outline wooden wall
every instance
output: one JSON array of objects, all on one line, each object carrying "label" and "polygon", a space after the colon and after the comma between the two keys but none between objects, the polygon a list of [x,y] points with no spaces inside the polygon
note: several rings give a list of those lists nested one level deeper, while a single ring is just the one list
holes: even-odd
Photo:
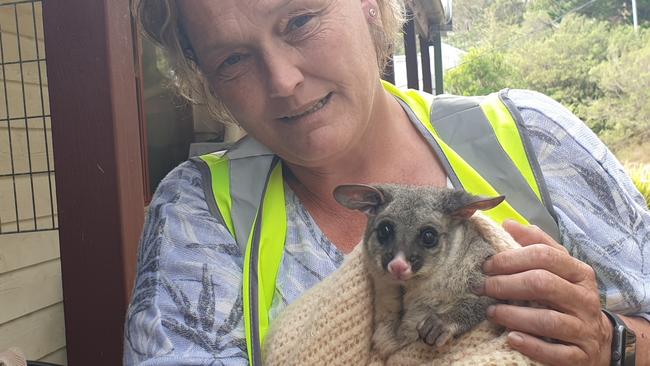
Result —
[{"label": "wooden wall", "polygon": [[58,231],[53,230],[43,231],[57,226],[54,170],[44,47],[41,2],[23,2],[14,6],[14,1],[0,0],[0,27],[1,31],[0,68],[0,305],[0,351],[15,345],[20,347],[30,359],[66,364],[66,356]]},{"label": "wooden wall", "polygon": [[24,351],[28,359],[41,360],[66,365],[66,357],[61,280],[61,270],[58,237],[58,231],[44,231],[42,232],[0,235],[0,304],[0,351],[15,345]]}]

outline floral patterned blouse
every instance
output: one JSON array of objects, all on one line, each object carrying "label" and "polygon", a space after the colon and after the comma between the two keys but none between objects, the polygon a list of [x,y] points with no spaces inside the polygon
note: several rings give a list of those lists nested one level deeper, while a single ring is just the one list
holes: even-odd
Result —
[{"label": "floral patterned blouse", "polygon": [[[242,292],[243,254],[227,230],[211,215],[204,196],[201,173],[192,162],[185,162],[173,170],[160,184],[150,205],[139,249],[136,282],[125,325],[124,346],[124,364],[148,366],[179,365],[248,365],[243,323]],[[643,199],[623,170],[622,166],[600,140],[577,118],[561,105],[539,93],[521,90],[508,90],[508,96],[519,110],[544,176],[557,217],[563,244],[572,255],[591,265],[596,271],[603,301],[607,308],[625,314],[636,314],[650,320],[650,214]],[[271,319],[302,293],[332,272],[341,264],[344,256],[327,238],[290,188],[285,186],[288,227],[284,253],[277,280]]]}]

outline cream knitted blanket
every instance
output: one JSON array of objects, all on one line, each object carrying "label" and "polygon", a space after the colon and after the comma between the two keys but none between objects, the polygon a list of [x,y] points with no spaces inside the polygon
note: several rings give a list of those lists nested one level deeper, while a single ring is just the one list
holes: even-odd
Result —
[{"label": "cream knitted blanket", "polygon": [[[358,245],[337,271],[308,291],[286,309],[273,323],[264,343],[264,365],[370,365],[374,366],[413,365],[540,365],[507,346],[505,330],[486,321],[436,351],[419,341],[403,348],[384,361],[378,358],[372,350],[371,340],[373,329],[373,290],[361,254],[362,246]],[[492,244],[498,252],[519,246],[510,235],[488,218],[477,213],[470,219],[486,240]]]}]

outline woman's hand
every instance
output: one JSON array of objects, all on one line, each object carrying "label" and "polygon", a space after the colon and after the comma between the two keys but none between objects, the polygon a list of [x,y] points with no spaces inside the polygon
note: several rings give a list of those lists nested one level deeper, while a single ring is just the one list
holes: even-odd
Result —
[{"label": "woman's hand", "polygon": [[[533,301],[548,308],[534,308],[500,304],[488,308],[488,319],[512,330],[508,336],[509,343],[513,348],[534,359],[549,365],[610,365],[612,326],[607,317],[602,313],[594,270],[588,265],[570,256],[566,249],[541,230],[534,226],[527,227],[508,220],[503,226],[523,247],[499,253],[484,262],[483,269],[487,277],[483,287],[477,291],[485,295],[502,300],[522,300]],[[549,342],[540,337],[554,340]]]}]

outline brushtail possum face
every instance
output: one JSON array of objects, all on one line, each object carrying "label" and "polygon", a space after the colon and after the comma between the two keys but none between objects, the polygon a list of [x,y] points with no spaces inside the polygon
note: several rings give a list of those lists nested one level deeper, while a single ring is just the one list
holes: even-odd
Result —
[{"label": "brushtail possum face", "polygon": [[361,211],[367,215],[368,221],[363,243],[365,251],[375,274],[384,274],[394,281],[401,282],[423,276],[429,277],[436,272],[446,273],[454,269],[454,258],[460,257],[465,248],[454,240],[454,236],[464,221],[473,215],[476,210],[486,210],[494,207],[503,201],[504,197],[489,198],[474,196],[462,190],[442,189],[431,187],[418,187],[386,184],[373,186],[363,185],[339,185],[334,191],[335,199],[345,207]]}]

